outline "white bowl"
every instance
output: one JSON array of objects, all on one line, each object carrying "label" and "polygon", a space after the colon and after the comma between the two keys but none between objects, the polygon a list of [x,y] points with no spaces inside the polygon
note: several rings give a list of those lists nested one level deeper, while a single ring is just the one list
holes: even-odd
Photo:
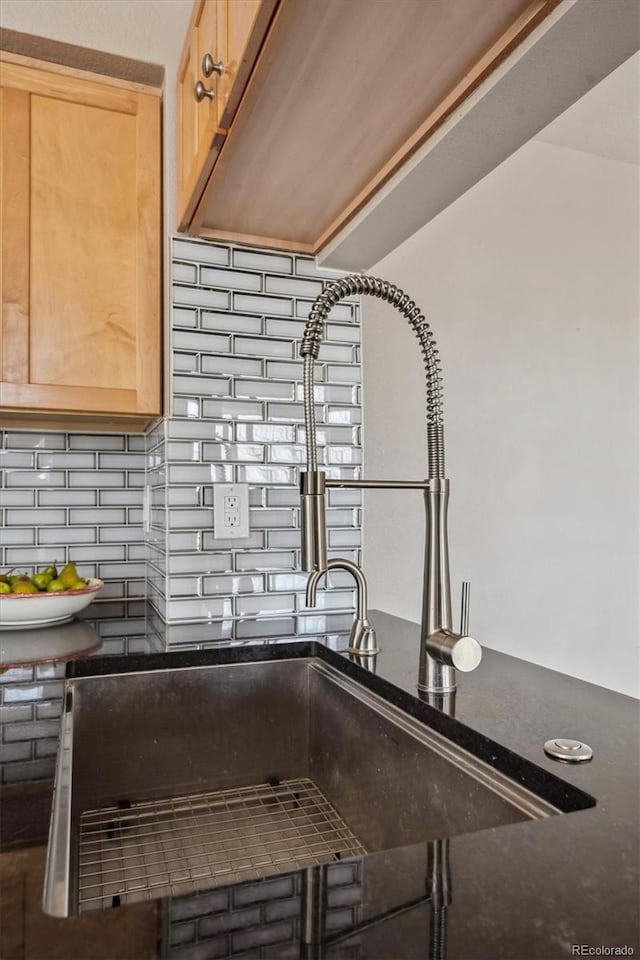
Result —
[{"label": "white bowl", "polygon": [[56,593],[18,594],[0,594],[0,630],[23,629],[67,622],[89,605],[104,585],[102,579],[87,579],[88,586],[81,590],[69,590]]}]

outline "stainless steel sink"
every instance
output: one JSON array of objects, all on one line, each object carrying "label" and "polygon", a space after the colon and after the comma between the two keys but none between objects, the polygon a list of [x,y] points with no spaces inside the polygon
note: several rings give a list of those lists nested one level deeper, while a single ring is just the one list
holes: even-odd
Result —
[{"label": "stainless steel sink", "polygon": [[191,892],[373,852],[559,813],[558,809],[317,657],[155,670],[68,679],[50,837],[44,908],[57,917],[143,899]]}]

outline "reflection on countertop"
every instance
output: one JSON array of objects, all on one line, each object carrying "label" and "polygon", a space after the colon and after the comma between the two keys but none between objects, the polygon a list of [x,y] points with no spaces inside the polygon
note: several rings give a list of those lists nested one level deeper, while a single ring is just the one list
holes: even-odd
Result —
[{"label": "reflection on countertop", "polygon": [[[208,957],[339,958],[503,958],[549,960],[571,956],[572,944],[640,948],[637,911],[640,822],[638,807],[638,703],[632,699],[486,649],[484,661],[475,673],[460,677],[455,720],[421,704],[439,728],[471,736],[490,747],[493,742],[597,798],[593,808],[532,823],[516,824],[381,852],[306,871],[59,920],[41,915],[42,867],[51,797],[51,786],[65,663],[13,668],[3,673],[3,772],[2,841],[3,903],[12,907],[0,941],[0,955],[9,958],[81,958],[203,960]],[[169,646],[183,650],[186,663],[191,650],[221,649],[207,642],[205,623],[166,630],[141,605],[103,604],[98,618],[88,620],[101,645],[90,656],[162,653]],[[410,702],[414,699],[419,627],[388,615],[371,613],[382,648],[373,674],[362,668],[361,675]],[[576,768],[554,762],[543,754],[543,742],[553,735],[585,739],[594,749],[594,761]],[[331,649],[343,650],[347,636],[322,638]],[[242,655],[251,660],[252,648],[242,645]]]}]

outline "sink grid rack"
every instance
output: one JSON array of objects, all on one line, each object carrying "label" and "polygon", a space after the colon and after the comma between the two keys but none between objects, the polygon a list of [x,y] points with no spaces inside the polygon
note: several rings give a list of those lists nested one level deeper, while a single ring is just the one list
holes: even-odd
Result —
[{"label": "sink grid rack", "polygon": [[180,895],[313,866],[366,853],[365,849],[312,779],[304,778],[151,801],[127,803],[82,813],[80,825],[78,912],[144,900]]}]

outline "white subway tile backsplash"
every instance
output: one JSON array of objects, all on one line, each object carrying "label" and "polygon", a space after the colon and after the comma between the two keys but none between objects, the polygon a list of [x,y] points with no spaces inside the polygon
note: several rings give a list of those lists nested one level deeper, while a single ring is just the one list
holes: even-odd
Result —
[{"label": "white subway tile backsplash", "polygon": [[[36,465],[34,461],[34,456],[31,451],[11,450],[0,450],[0,470],[4,471],[10,468],[32,468]],[[42,454],[37,455],[42,457]]]},{"label": "white subway tile backsplash", "polygon": [[[318,272],[310,258],[176,238],[173,245],[175,277],[173,312],[173,415],[149,435],[147,479],[152,485],[152,529],[148,537],[150,596],[164,618],[182,622],[210,620],[212,636],[238,639],[293,634],[299,622],[307,633],[310,621],[300,616],[306,576],[300,569],[298,474],[306,459],[303,428],[302,365],[298,347],[312,300],[322,290],[322,278],[338,274]],[[330,332],[315,368],[319,460],[333,476],[355,476],[360,465],[359,434],[358,301],[355,297],[334,307],[326,332]],[[241,541],[216,538],[212,512],[214,483],[227,481],[249,484],[250,535]],[[355,556],[359,550],[360,494],[349,490],[349,498],[330,500],[329,531],[352,535],[348,552]],[[353,605],[353,586],[334,582],[321,604],[332,610],[343,610],[346,624]],[[330,615],[323,613],[316,621],[326,626]],[[129,520],[138,521],[138,504]]]},{"label": "white subway tile backsplash", "polygon": [[235,352],[241,354],[249,354],[262,357],[272,357],[291,358],[294,354],[294,346],[292,342],[287,340],[265,339],[259,339],[236,336],[234,343]]},{"label": "white subway tile backsplash", "polygon": [[262,376],[263,368],[263,361],[245,358],[238,358],[227,356],[203,355],[201,358],[201,372],[211,374],[231,376],[247,376],[258,377]]},{"label": "white subway tile backsplash", "polygon": [[254,313],[264,316],[272,315],[279,316],[291,316],[293,313],[293,302],[291,299],[270,297],[261,295],[233,294],[233,309],[245,313]]},{"label": "white subway tile backsplash", "polygon": [[5,515],[5,524],[9,526],[33,526],[63,524],[66,522],[66,511],[63,509],[48,509],[38,508],[36,509],[7,509]]},{"label": "white subway tile backsplash", "polygon": [[266,276],[266,290],[271,293],[282,294],[300,297],[308,297],[312,299],[319,295],[322,291],[323,284],[321,280],[302,279],[290,277],[274,276]]},{"label": "white subway tile backsplash", "polygon": [[256,462],[260,463],[264,461],[265,453],[264,445],[256,444],[224,443],[203,443],[203,460],[218,461],[249,462]]},{"label": "white subway tile backsplash", "polygon": [[289,509],[269,510],[271,509],[252,509],[250,512],[250,529],[278,528],[293,527],[295,518],[295,514],[293,510]]},{"label": "white subway tile backsplash", "polygon": [[279,507],[283,506],[290,507],[297,507],[300,503],[300,494],[297,487],[276,487],[267,489],[266,493],[267,505],[270,507]]},{"label": "white subway tile backsplash", "polygon": [[168,537],[167,548],[169,553],[175,552],[186,552],[193,553],[199,550],[202,538],[198,531],[181,531],[179,532],[170,532]]},{"label": "white subway tile backsplash", "polygon": [[[323,342],[320,347],[318,358],[318,362],[324,362],[328,361],[344,363],[352,365],[355,359],[354,351],[354,347],[350,345],[342,345]],[[330,367],[328,373],[328,380],[336,379],[330,374],[334,368]]]},{"label": "white subway tile backsplash", "polygon": [[294,480],[294,473],[289,467],[265,465],[242,465],[237,467],[237,482],[242,482],[256,485],[291,484]]},{"label": "white subway tile backsplash", "polygon": [[219,620],[233,615],[232,602],[231,598],[193,598],[188,600],[171,600],[167,606],[169,620],[191,620],[195,621],[206,620]]},{"label": "white subway tile backsplash", "polygon": [[192,395],[200,397],[224,397],[229,395],[231,391],[231,380],[215,377],[184,376],[173,375],[173,388],[175,392],[184,395]]},{"label": "white subway tile backsplash", "polygon": [[326,410],[326,422],[329,424],[346,424],[355,425],[361,423],[361,413],[360,408],[350,406],[348,407],[329,405]]},{"label": "white subway tile backsplash", "polygon": [[293,400],[293,393],[294,389],[292,383],[267,380],[236,380],[234,385],[235,389],[235,396],[240,398],[259,399],[270,399]]},{"label": "white subway tile backsplash", "polygon": [[[98,491],[98,498],[100,506],[121,505],[134,505],[142,503],[142,490],[139,488],[121,489],[107,489]],[[89,491],[76,491],[77,497],[77,502],[83,504],[87,502],[83,497]]]},{"label": "white subway tile backsplash", "polygon": [[168,438],[184,439],[213,440],[231,440],[233,435],[233,428],[230,423],[201,420],[188,420],[170,417],[167,421]]},{"label": "white subway tile backsplash", "polygon": [[99,525],[114,524],[123,525],[127,520],[125,509],[109,508],[103,507],[99,509],[79,508],[69,510],[69,524],[83,524],[98,523]]},{"label": "white subway tile backsplash", "polygon": [[344,365],[329,365],[327,369],[327,379],[331,382],[342,382],[356,384],[361,383],[361,371],[359,366],[354,364],[346,364]]},{"label": "white subway tile backsplash", "polygon": [[40,471],[32,471],[8,469],[4,471],[5,479],[5,486],[10,487],[47,487],[64,486],[66,478],[63,471],[44,470]]},{"label": "white subway tile backsplash", "polygon": [[282,319],[267,318],[265,322],[265,332],[268,337],[283,337],[294,338],[299,341],[303,336],[305,325],[304,321],[297,321],[290,319],[280,320]]},{"label": "white subway tile backsplash", "polygon": [[360,546],[360,534],[359,530],[349,529],[330,529],[328,532],[328,543],[329,547],[334,548],[348,547],[355,548]]},{"label": "white subway tile backsplash", "polygon": [[190,305],[203,307],[213,309],[227,309],[229,306],[230,294],[224,291],[194,287],[182,286],[175,284],[173,286],[173,293],[174,303],[182,305]]},{"label": "white subway tile backsplash", "polygon": [[186,353],[174,352],[173,361],[173,371],[179,373],[196,373],[200,372],[199,355]]},{"label": "white subway tile backsplash", "polygon": [[[226,539],[216,536],[215,531],[202,531],[202,549],[206,551],[211,551],[237,549],[239,541],[236,539]],[[250,532],[249,536],[241,541],[243,549],[264,549],[264,532],[255,530]]]},{"label": "white subway tile backsplash", "polygon": [[262,319],[254,316],[243,316],[236,313],[232,314],[223,314],[212,312],[202,311],[201,320],[201,325],[204,330],[218,331],[225,333],[235,333],[260,334],[262,330]]},{"label": "white subway tile backsplash", "polygon": [[233,466],[226,464],[218,464],[206,463],[200,465],[190,464],[186,465],[170,464],[168,470],[168,484],[203,484],[215,482],[233,482]]},{"label": "white subway tile backsplash", "polygon": [[[314,399],[316,403],[337,403],[353,405],[357,403],[357,398],[356,393],[359,388],[355,386],[316,383],[314,386]],[[296,402],[303,402],[303,384],[296,384],[296,391],[295,398]]]},{"label": "white subway tile backsplash", "polygon": [[360,328],[352,324],[345,324],[327,323],[325,331],[327,340],[340,342],[343,341],[353,344],[360,344]]},{"label": "white subway tile backsplash", "polygon": [[285,255],[273,254],[262,251],[252,251],[241,248],[237,248],[232,251],[234,267],[241,268],[245,268],[262,271],[270,273],[292,273],[293,269],[293,262],[291,257]]},{"label": "white subway tile backsplash", "polygon": [[240,552],[235,555],[235,569],[239,571],[250,571],[267,572],[281,570],[295,570],[295,564],[296,558],[294,552],[277,552],[269,550],[270,551]]},{"label": "white subway tile backsplash", "polygon": [[[292,381],[302,381],[303,377],[303,366],[300,360],[293,362],[267,360],[266,365],[266,374],[268,378],[286,379]],[[323,379],[324,372],[322,367],[317,367],[316,372],[319,379]]]},{"label": "white subway tile backsplash", "polygon": [[199,418],[201,409],[200,401],[196,398],[178,397],[174,397],[172,401],[173,414],[176,416],[182,416],[192,418]]},{"label": "white subway tile backsplash", "polygon": [[293,594],[264,593],[250,596],[237,596],[235,602],[237,616],[254,616],[290,613],[295,607],[295,598]]},{"label": "white subway tile backsplash", "polygon": [[[286,445],[273,445],[268,448],[268,458],[271,463],[278,463],[301,464],[306,463],[306,449],[301,446],[295,446],[288,444]],[[318,461],[322,463],[322,457],[320,451],[318,451]]]},{"label": "white subway tile backsplash", "polygon": [[260,403],[234,399],[226,400],[204,400],[202,404],[204,416],[212,419],[233,420],[262,420],[264,413],[263,405]]},{"label": "white subway tile backsplash", "polygon": [[69,527],[51,528],[43,528],[38,530],[38,544],[43,545],[49,544],[63,546],[67,544],[92,544],[97,542],[97,531],[95,527]]},{"label": "white subway tile backsplash", "polygon": [[197,283],[197,270],[196,265],[174,261],[172,269],[172,278],[175,282],[184,283]]},{"label": "white subway tile backsplash", "polygon": [[[304,409],[303,404],[268,403],[267,419],[274,421],[284,421],[292,423],[304,422]],[[320,422],[323,418],[323,411],[321,407],[316,407],[316,417]]]},{"label": "white subway tile backsplash", "polygon": [[170,509],[168,518],[171,529],[210,529],[213,525],[213,511],[205,508],[197,509],[186,509]]},{"label": "white subway tile backsplash", "polygon": [[170,556],[168,560],[168,573],[173,574],[192,574],[201,575],[227,573],[233,570],[233,560],[231,552],[216,551],[214,554],[210,552]]},{"label": "white subway tile backsplash", "polygon": [[43,449],[65,449],[65,434],[59,434],[31,432],[7,431],[6,438],[6,449],[34,449],[32,450]]},{"label": "white subway tile backsplash", "polygon": [[237,441],[252,441],[264,443],[290,443],[294,441],[294,430],[293,426],[281,424],[265,423],[237,423],[235,426],[235,437]]},{"label": "white subway tile backsplash", "polygon": [[35,530],[28,528],[11,528],[5,527],[0,538],[0,545],[7,547],[19,545],[24,545],[31,546],[35,544]]},{"label": "white subway tile backsplash", "polygon": [[100,453],[98,457],[98,465],[101,470],[118,469],[134,469],[144,471],[144,455],[141,453]]},{"label": "white subway tile backsplash", "polygon": [[73,558],[79,562],[126,561],[129,552],[129,558],[133,558],[126,543],[115,543],[108,545],[102,544],[98,545],[82,546],[74,546],[73,551]]},{"label": "white subway tile backsplash", "polygon": [[166,451],[167,456],[170,461],[182,461],[187,462],[192,461],[199,462],[201,459],[201,443],[198,441],[173,441],[167,444]]},{"label": "white subway tile backsplash", "polygon": [[86,487],[92,489],[105,487],[120,488],[125,487],[125,473],[121,471],[109,471],[103,470],[92,472],[84,472],[70,471],[68,475],[68,487]]},{"label": "white subway tile backsplash", "polygon": [[264,576],[256,574],[240,574],[229,576],[204,576],[203,581],[203,593],[207,595],[224,595],[235,596],[241,594],[256,594],[264,591]]},{"label": "white subway tile backsplash", "polygon": [[267,578],[269,591],[305,591],[308,578],[308,573],[283,573],[269,574]]},{"label": "white subway tile backsplash", "polygon": [[198,327],[198,314],[196,310],[180,307],[174,307],[172,311],[172,317],[174,329],[179,327],[194,328]]},{"label": "white subway tile backsplash", "polygon": [[200,272],[200,281],[203,286],[212,286],[221,287],[227,290],[242,290],[260,292],[263,288],[262,274],[256,273],[248,273],[237,269],[229,270],[202,266]]},{"label": "white subway tile backsplash", "polygon": [[5,507],[32,507],[35,503],[37,493],[33,490],[14,489],[10,490],[0,489],[0,508]]},{"label": "white subway tile backsplash", "polygon": [[68,446],[69,450],[112,451],[124,451],[126,448],[126,437],[122,435],[96,434],[70,434],[68,437]]},{"label": "white subway tile backsplash", "polygon": [[173,238],[172,243],[172,250],[174,258],[185,260],[191,260],[197,263],[205,263],[216,264],[226,266],[229,262],[229,248],[206,242]]},{"label": "white subway tile backsplash", "polygon": [[269,550],[287,548],[301,549],[300,530],[296,527],[288,530],[275,529],[267,531],[267,545]]},{"label": "white subway tile backsplash", "polygon": [[331,445],[327,447],[327,463],[330,464],[342,465],[359,464],[362,462],[361,450],[354,447],[339,446]]}]

